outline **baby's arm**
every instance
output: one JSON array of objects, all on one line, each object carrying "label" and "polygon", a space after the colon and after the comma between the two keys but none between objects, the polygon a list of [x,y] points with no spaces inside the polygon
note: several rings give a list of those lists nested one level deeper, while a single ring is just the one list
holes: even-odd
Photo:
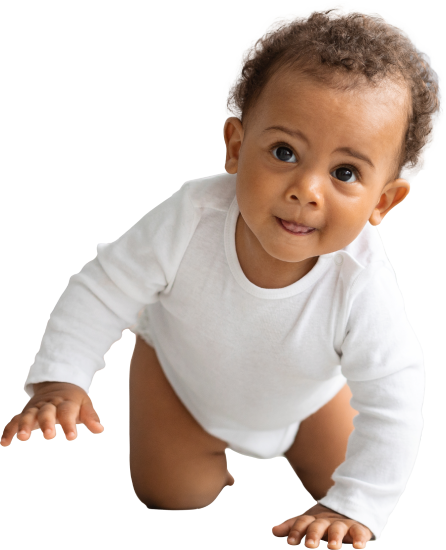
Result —
[{"label": "baby's arm", "polygon": [[98,256],[84,266],[81,272],[71,277],[69,284],[52,312],[38,353],[25,383],[25,390],[32,398],[21,413],[13,418],[6,428],[2,445],[9,444],[14,434],[23,429],[28,434],[37,427],[54,432],[54,423],[61,423],[66,435],[76,431],[75,424],[83,421],[95,434],[103,430],[87,394],[95,372],[105,366],[104,356],[114,342],[120,338],[123,330],[135,324],[140,310],[147,304],[154,303],[159,299],[159,295],[173,279],[186,247],[199,219],[187,194],[188,186],[183,186],[179,191],[147,214],[114,243],[98,246]]},{"label": "baby's arm", "polygon": [[195,227],[197,214],[188,197],[188,188],[185,184],[178,192],[149,212],[115,242],[98,245],[97,257],[85,265],[79,273],[71,277],[68,287],[63,293],[50,317],[40,348],[25,384],[25,391],[33,397],[33,384],[50,381],[55,381],[75,384],[87,392],[96,371],[105,367],[104,356],[114,342],[120,339],[124,329],[135,325],[140,311],[145,305],[157,302],[160,294],[174,278],[179,264]]},{"label": "baby's arm", "polygon": [[405,488],[417,456],[423,426],[422,407],[424,392],[424,371],[422,351],[405,313],[404,303],[393,272],[389,267],[382,267],[359,276],[352,288],[353,299],[349,313],[346,334],[342,347],[341,368],[352,392],[351,407],[360,413],[354,418],[354,430],[349,438],[345,460],[335,471],[332,477],[335,483],[320,501],[323,505],[364,523],[378,537]]},{"label": "baby's arm", "polygon": [[341,366],[352,393],[351,407],[360,413],[354,418],[354,430],[349,439],[345,461],[336,469],[332,477],[334,484],[317,504],[326,507],[308,512],[274,528],[276,536],[286,536],[297,520],[300,539],[306,533],[307,539],[314,535],[313,529],[316,524],[326,540],[336,533],[335,526],[341,532],[350,526],[344,542],[348,542],[354,528],[359,538],[367,532],[372,532],[375,538],[379,537],[388,517],[403,492],[416,458],[423,422],[421,413],[424,390],[424,372],[421,350],[405,315],[404,306],[394,275],[389,268],[384,267],[357,278],[353,287],[355,297],[347,312],[346,334],[342,346]]}]

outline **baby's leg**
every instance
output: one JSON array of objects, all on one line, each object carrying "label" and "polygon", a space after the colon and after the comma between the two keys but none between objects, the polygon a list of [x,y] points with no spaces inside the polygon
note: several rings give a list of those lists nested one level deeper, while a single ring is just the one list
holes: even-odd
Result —
[{"label": "baby's leg", "polygon": [[154,349],[139,337],[137,337],[130,370],[130,466],[132,480],[135,492],[140,500],[150,508],[157,509],[193,509],[205,507],[212,502],[226,485],[233,485],[234,479],[228,471],[225,452],[227,443],[207,433],[196,421],[179,399],[163,373]]},{"label": "baby's leg", "polygon": [[315,500],[319,500],[325,496],[328,490],[334,483],[331,477],[334,471],[344,460],[349,436],[353,429],[353,417],[358,413],[351,407],[349,402],[352,396],[349,386],[345,385],[335,397],[315,413],[301,423],[293,444],[285,454],[285,456],[305,487]]}]

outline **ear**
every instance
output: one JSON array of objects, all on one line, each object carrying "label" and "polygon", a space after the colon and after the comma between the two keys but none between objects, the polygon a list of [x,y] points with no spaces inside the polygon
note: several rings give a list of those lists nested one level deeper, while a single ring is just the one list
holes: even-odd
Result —
[{"label": "ear", "polygon": [[399,178],[385,185],[379,200],[370,217],[369,221],[372,225],[376,226],[380,224],[384,217],[391,209],[402,201],[408,194],[410,190],[410,184],[404,179]]},{"label": "ear", "polygon": [[229,174],[233,174],[237,173],[240,150],[243,139],[244,133],[243,127],[241,121],[237,118],[231,117],[226,120],[224,127],[224,137],[226,145],[226,156],[225,169]]}]

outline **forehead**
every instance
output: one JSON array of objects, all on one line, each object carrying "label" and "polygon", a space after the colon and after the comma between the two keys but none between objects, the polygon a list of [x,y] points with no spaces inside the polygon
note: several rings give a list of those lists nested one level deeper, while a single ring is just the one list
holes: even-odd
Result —
[{"label": "forehead", "polygon": [[249,124],[259,131],[271,125],[280,125],[293,126],[307,134],[310,139],[333,141],[353,141],[371,147],[380,142],[380,149],[391,146],[392,154],[399,148],[406,128],[408,116],[408,87],[394,80],[387,80],[375,86],[363,81],[347,88],[342,82],[334,80],[329,84],[297,71],[282,71],[276,73],[268,82],[248,117]]},{"label": "forehead", "polygon": [[[295,108],[302,111],[309,105],[321,107],[320,101],[322,97],[331,103],[343,105],[344,109],[366,109],[372,107],[386,110],[390,112],[400,111],[407,106],[407,86],[402,82],[387,79],[377,86],[373,86],[363,78],[357,80],[356,84],[349,89],[343,91],[342,87],[348,84],[344,77],[334,77],[333,86],[327,84],[300,72],[282,70],[275,74],[266,84],[262,97],[267,105],[286,106],[287,110]],[[322,114],[325,110],[318,109]],[[339,84],[339,89],[335,88]]]}]

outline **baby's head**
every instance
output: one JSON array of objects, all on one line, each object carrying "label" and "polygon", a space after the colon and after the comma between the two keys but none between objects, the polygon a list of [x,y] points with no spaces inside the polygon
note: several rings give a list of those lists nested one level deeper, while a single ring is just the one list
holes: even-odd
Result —
[{"label": "baby's head", "polygon": [[433,115],[439,108],[437,77],[425,58],[402,32],[379,18],[360,14],[336,15],[331,11],[310,16],[284,25],[260,39],[247,55],[241,75],[229,96],[228,106],[239,118],[231,117],[226,122],[224,132],[227,148],[226,171],[237,174],[237,198],[241,214],[241,230],[245,238],[257,243],[270,257],[287,262],[300,262],[343,248],[355,239],[367,222],[377,226],[386,214],[409,193],[409,183],[400,177],[402,168],[415,166],[431,132]]}]

